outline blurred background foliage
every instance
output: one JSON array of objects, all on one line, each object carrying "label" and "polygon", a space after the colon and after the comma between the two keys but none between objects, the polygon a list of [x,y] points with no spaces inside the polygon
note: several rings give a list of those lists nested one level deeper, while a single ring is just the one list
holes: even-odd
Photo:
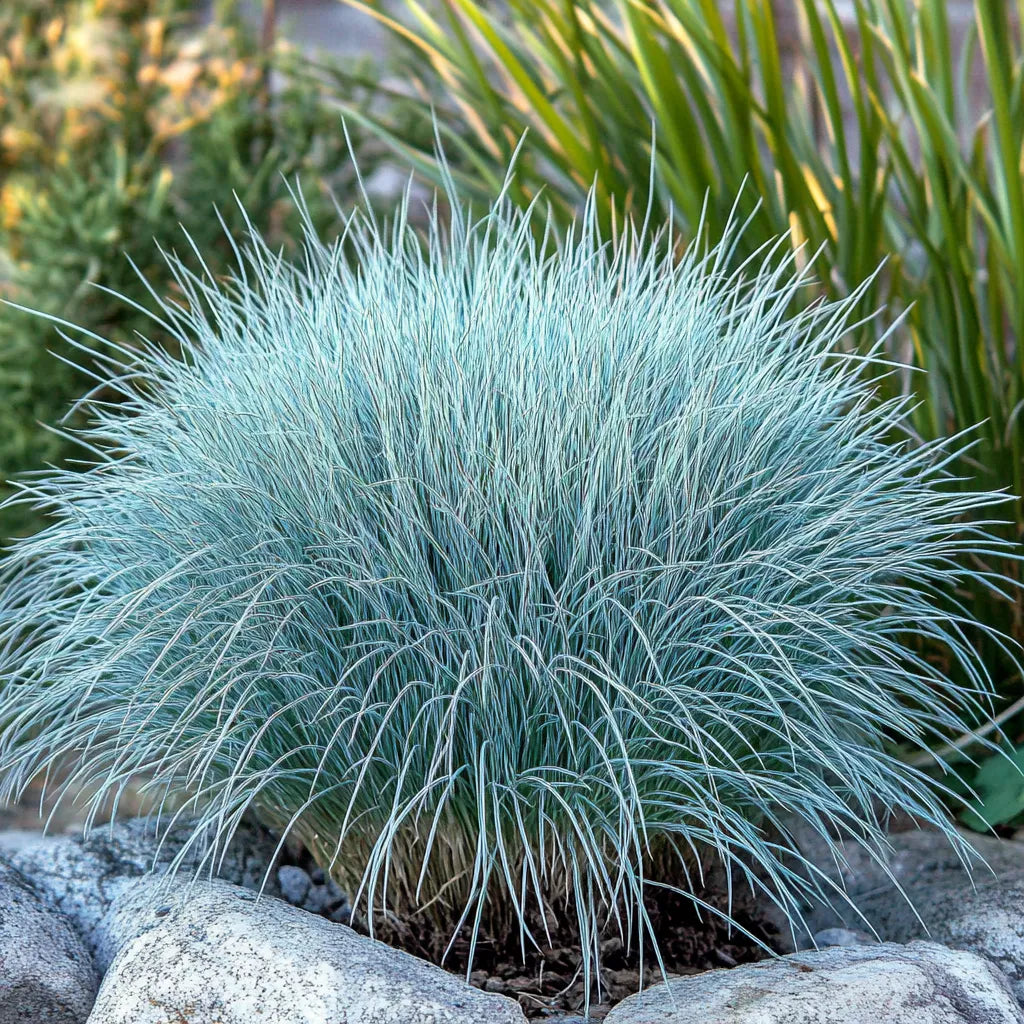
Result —
[{"label": "blurred background foliage", "polygon": [[[300,180],[314,221],[325,230],[338,219],[329,193],[344,197],[356,182],[335,99],[362,109],[378,84],[371,60],[326,66],[330,75],[308,76],[302,55],[274,35],[272,19],[261,26],[245,22],[235,2],[218,2],[211,17],[198,18],[195,4],[177,0],[6,0],[0,8],[0,294],[8,300],[60,317],[113,342],[131,344],[139,332],[159,342],[159,331],[146,315],[102,289],[111,289],[144,306],[150,299],[129,257],[159,294],[173,288],[156,243],[189,253],[183,225],[215,275],[231,267],[231,247],[214,211],[219,210],[232,236],[241,237],[246,226],[232,192],[273,245],[286,245],[297,236],[295,209],[284,180]],[[68,456],[64,438],[39,424],[55,425],[90,385],[89,358],[61,339],[51,321],[6,307],[0,317],[0,469],[4,480]],[[30,511],[16,506],[0,511],[0,532],[6,537],[31,531],[38,523]],[[376,151],[354,124],[351,135],[365,174],[374,168]]]}]

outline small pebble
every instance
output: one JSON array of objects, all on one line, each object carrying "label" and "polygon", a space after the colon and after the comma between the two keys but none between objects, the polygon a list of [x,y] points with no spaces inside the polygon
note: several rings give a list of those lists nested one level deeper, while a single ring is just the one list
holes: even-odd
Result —
[{"label": "small pebble", "polygon": [[327,916],[331,921],[341,924],[349,924],[351,920],[351,907],[346,899],[338,906],[330,910]]},{"label": "small pebble", "polygon": [[293,865],[285,865],[278,869],[278,881],[283,898],[289,903],[296,906],[302,906],[305,902],[311,886],[311,877],[302,869]]},{"label": "small pebble", "polygon": [[310,873],[295,865],[285,865],[278,869],[278,882],[283,898],[289,903],[302,909],[325,917],[334,923],[349,924],[351,920],[351,909],[347,896],[334,880],[326,876],[322,869],[315,868]]},{"label": "small pebble", "polygon": [[322,883],[315,883],[310,887],[305,899],[301,905],[309,911],[320,914],[328,913],[331,909],[347,902],[345,894],[333,879],[327,879]]}]

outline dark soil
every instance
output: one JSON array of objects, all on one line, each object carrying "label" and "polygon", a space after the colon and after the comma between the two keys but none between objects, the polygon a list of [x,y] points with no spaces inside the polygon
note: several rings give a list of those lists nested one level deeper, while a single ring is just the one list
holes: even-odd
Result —
[{"label": "dark soil", "polygon": [[[477,987],[518,999],[528,1017],[542,1018],[552,1012],[583,1010],[586,999],[578,942],[571,929],[562,928],[563,934],[552,932],[552,947],[543,952],[527,949],[525,964],[517,932],[501,936],[485,935],[478,937],[470,980]],[[683,975],[760,960],[768,954],[754,941],[705,910],[699,917],[693,904],[676,893],[660,891],[648,901],[648,909],[667,975]],[[599,1019],[611,1006],[642,988],[638,949],[629,950],[616,934],[601,944],[600,991],[592,993],[591,1015]],[[431,962],[441,962],[449,937],[403,923],[388,922],[375,928],[377,937]],[[469,937],[467,929],[456,940],[442,965],[447,969],[464,977],[469,959]],[[755,918],[751,907],[734,907],[733,914],[739,924],[770,945],[775,934]],[[645,987],[663,980],[649,942],[644,950],[643,983]],[[724,908],[725,901],[709,892],[702,897]],[[531,929],[535,936],[544,935],[539,922]]]},{"label": "dark soil", "polygon": [[[525,964],[517,930],[502,935],[482,934],[478,936],[470,981],[476,987],[517,999],[529,1018],[541,1019],[558,1012],[583,1011],[586,1000],[578,942],[571,926],[572,913],[564,913],[562,927],[551,928],[552,947],[541,951],[527,947]],[[739,929],[731,928],[719,916],[697,908],[690,900],[668,890],[652,889],[647,907],[667,975],[684,975],[761,960],[769,953]],[[600,993],[591,992],[590,1017],[599,1021],[613,1005],[642,988],[663,980],[649,941],[644,946],[642,987],[637,943],[630,950],[612,930],[601,946]],[[469,928],[462,930],[445,957],[450,935],[439,932],[422,917],[403,920],[391,916],[376,920],[373,936],[465,978],[469,957]],[[778,948],[778,932],[757,914],[755,898],[734,893],[731,915],[742,927],[768,946]],[[724,913],[727,904],[724,889],[710,884],[699,897]],[[316,870],[307,853],[295,859],[305,870]],[[532,934],[540,939],[545,935],[542,922],[530,922]],[[356,918],[351,926],[367,934],[366,922]]]}]

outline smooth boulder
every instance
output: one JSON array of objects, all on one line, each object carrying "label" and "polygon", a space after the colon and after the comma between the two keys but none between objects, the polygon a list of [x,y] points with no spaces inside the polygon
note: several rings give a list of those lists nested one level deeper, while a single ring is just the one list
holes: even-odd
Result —
[{"label": "smooth boulder", "polygon": [[32,886],[20,873],[0,863],[0,1024],[82,1024],[87,1018],[96,995],[98,976],[90,953],[67,919],[44,904]]},{"label": "smooth boulder", "polygon": [[[1009,979],[1018,1000],[1024,1003],[1024,843],[968,833],[962,834],[979,857],[969,871],[955,851],[937,832],[911,831],[890,836],[890,849],[881,865],[852,844],[845,845],[841,879],[858,911],[883,940],[900,943],[926,938],[959,949],[971,950],[995,962]],[[838,902],[833,908],[813,907],[808,917],[814,929],[833,926],[864,927],[863,920]]]},{"label": "smooth boulder", "polygon": [[999,968],[977,955],[931,943],[916,942],[905,946],[889,943],[860,946],[838,946],[672,980],[627,998],[610,1012],[606,1024],[841,1024],[1023,1024],[1024,1016]]},{"label": "smooth boulder", "polygon": [[255,1020],[286,1024],[523,1024],[524,1014],[514,1001],[472,988],[458,978],[424,961],[362,936],[347,927],[225,882],[202,882],[176,887],[145,878],[120,894],[109,911],[102,929],[121,945],[108,970],[88,1024],[165,1024],[169,1020],[193,1024],[252,1024]]}]

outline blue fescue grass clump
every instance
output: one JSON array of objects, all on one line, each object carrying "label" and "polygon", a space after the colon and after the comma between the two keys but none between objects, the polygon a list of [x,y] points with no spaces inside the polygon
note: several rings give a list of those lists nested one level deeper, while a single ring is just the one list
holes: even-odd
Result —
[{"label": "blue fescue grass clump", "polygon": [[[954,602],[961,582],[999,582],[976,567],[999,548],[977,516],[1000,495],[963,493],[945,474],[952,448],[900,439],[906,403],[874,400],[874,360],[843,354],[843,339],[860,296],[790,315],[804,280],[791,261],[768,251],[738,272],[727,271],[736,233],[711,250],[628,231],[611,243],[599,237],[593,205],[568,237],[536,239],[531,216],[502,201],[477,218],[452,193],[445,223],[435,209],[423,240],[401,214],[390,228],[357,213],[333,246],[307,237],[303,259],[291,265],[253,239],[234,281],[217,283],[171,261],[186,302],[162,302],[157,316],[181,347],[180,359],[151,346],[109,357],[102,394],[122,402],[91,401],[94,425],[81,435],[96,465],[42,475],[21,497],[51,509],[52,525],[12,549],[0,601],[0,760],[6,797],[71,758],[70,783],[91,786],[98,802],[141,778],[166,814],[199,814],[196,836],[228,837],[248,810],[304,839],[357,895],[364,912],[423,908],[451,932],[505,918],[543,947],[524,922],[571,915],[592,978],[602,935],[616,928],[636,941],[648,925],[643,902],[656,885],[696,886],[689,874],[710,853],[736,883],[764,884],[795,919],[801,898],[828,885],[792,855],[794,823],[881,849],[885,814],[902,808],[947,832],[942,787],[893,755],[890,739],[922,748],[984,713],[990,683],[971,646],[971,617]],[[943,647],[947,672],[919,650]]]}]

